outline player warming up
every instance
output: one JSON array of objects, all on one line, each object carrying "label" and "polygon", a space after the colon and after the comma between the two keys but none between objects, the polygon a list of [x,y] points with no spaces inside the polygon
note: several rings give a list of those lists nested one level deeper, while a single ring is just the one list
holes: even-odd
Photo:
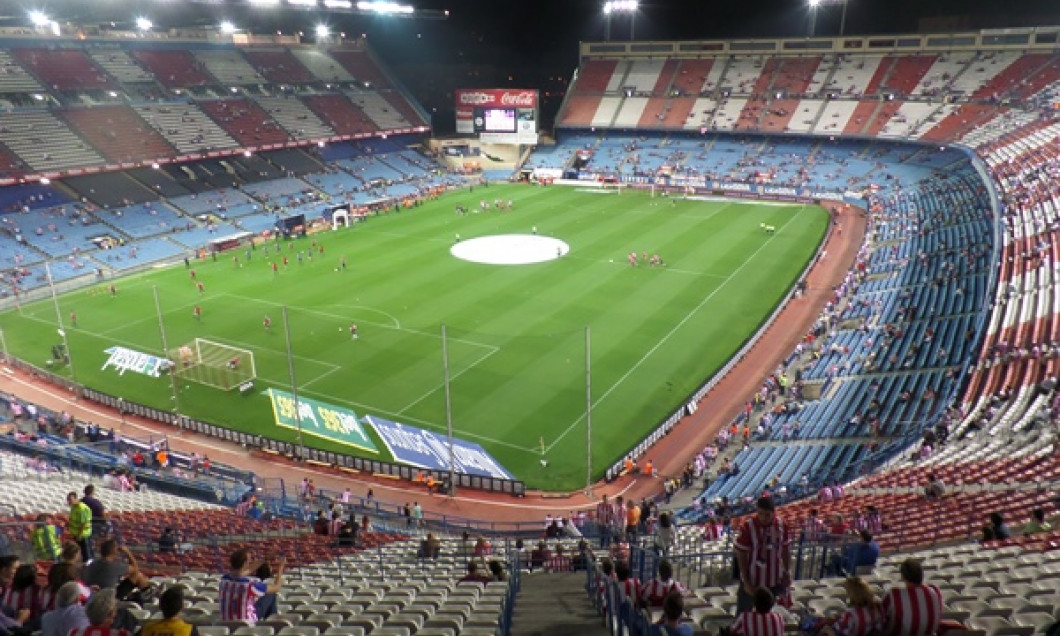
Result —
[{"label": "player warming up", "polygon": [[349,332],[351,336],[351,340],[358,340],[358,328],[356,323],[351,323],[349,327]]},{"label": "player warming up", "polygon": [[270,317],[266,315],[263,320],[263,327],[266,332],[271,332],[272,322]]},{"label": "player warming up", "polygon": [[193,309],[193,316],[196,320],[201,321],[202,311],[200,306],[199,305],[195,305]]}]

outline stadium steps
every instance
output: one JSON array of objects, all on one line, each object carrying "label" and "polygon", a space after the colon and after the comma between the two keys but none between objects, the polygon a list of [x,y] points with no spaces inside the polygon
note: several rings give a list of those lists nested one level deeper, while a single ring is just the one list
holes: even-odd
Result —
[{"label": "stadium steps", "polygon": [[[857,130],[857,134],[861,135],[865,135],[867,130],[873,125],[877,117],[887,102],[883,100],[879,100],[873,110],[871,115],[866,118],[862,126]],[[871,180],[872,171],[869,172],[865,178]],[[886,76],[889,76],[890,72],[889,70]]]},{"label": "stadium steps", "polygon": [[903,370],[874,373],[864,373],[848,375],[838,375],[832,378],[833,382],[837,380],[863,380],[880,379],[898,377],[909,375],[918,375],[935,371],[947,371],[953,368],[953,364],[934,367],[917,367]]},{"label": "stadium steps", "polygon": [[587,578],[585,572],[559,573],[540,573],[522,575],[519,593],[515,605],[510,632],[510,636],[606,636],[608,632],[603,625],[601,618],[587,598],[586,589]]}]

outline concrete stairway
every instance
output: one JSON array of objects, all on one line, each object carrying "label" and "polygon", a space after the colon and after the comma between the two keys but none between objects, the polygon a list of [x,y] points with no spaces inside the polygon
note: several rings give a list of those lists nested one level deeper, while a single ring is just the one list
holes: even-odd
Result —
[{"label": "concrete stairway", "polygon": [[606,636],[607,632],[589,599],[585,589],[586,577],[585,572],[563,573],[552,573],[537,572],[522,576],[520,592],[516,600],[511,629],[511,636]]}]

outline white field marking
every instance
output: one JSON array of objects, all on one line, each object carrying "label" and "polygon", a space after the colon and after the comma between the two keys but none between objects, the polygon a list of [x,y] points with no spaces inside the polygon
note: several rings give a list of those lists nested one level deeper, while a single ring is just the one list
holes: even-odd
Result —
[{"label": "white field marking", "polygon": [[[325,401],[336,402],[366,410],[405,422],[411,422],[441,431],[447,430],[447,426],[437,424],[433,422],[412,417],[405,416],[370,405],[340,398],[332,395],[307,390],[301,392],[307,395],[322,397]],[[454,428],[454,432],[466,437],[471,437],[536,455],[540,455],[540,448],[527,448],[501,440]]]},{"label": "white field marking", "polygon": [[[118,327],[105,330],[94,335],[104,336],[108,337],[112,333],[126,329],[128,326],[144,322],[153,318],[157,320],[157,313],[153,313],[151,317],[145,317],[121,323]],[[163,310],[163,317],[168,314],[175,313],[186,310],[200,304],[206,304],[205,300],[200,299],[199,302],[186,303],[176,307]]]},{"label": "white field marking", "polygon": [[[450,382],[454,381],[462,375],[487,359],[499,351],[498,348],[487,352],[487,353],[471,363],[463,369],[450,377]],[[444,381],[428,391],[421,396],[398,411],[396,415],[402,415],[407,411],[427,398],[445,386]]]},{"label": "white field marking", "polygon": [[[741,265],[731,272],[729,276],[702,300],[680,321],[634,364],[606,391],[599,397],[594,400],[591,406],[595,407],[606,398],[667,341],[697,313],[729,282],[761,252],[777,236],[794,220],[800,215],[805,207],[786,221],[774,234],[768,235],[766,241],[746,259]],[[550,451],[585,418],[583,413],[555,439],[551,444],[546,447],[546,453]]]},{"label": "white field marking", "polygon": [[334,368],[305,382],[300,385],[300,389],[303,389],[324,378],[328,376],[341,370],[343,368],[337,365],[333,365]]},{"label": "white field marking", "polygon": [[[398,326],[362,321],[363,323],[377,327],[441,339],[441,334]],[[304,308],[294,308],[301,312],[338,320],[344,323],[348,321],[350,316],[346,316]],[[449,341],[485,348],[495,351],[501,347],[471,340],[448,337]],[[284,306],[284,304],[266,300],[240,296],[224,292],[224,295],[250,302],[255,302],[276,307]]]},{"label": "white field marking", "polygon": [[402,329],[400,321],[394,316],[384,311],[369,306],[353,305],[348,305],[335,304],[326,306],[342,309],[350,309],[354,310],[361,309],[380,314],[387,317],[394,323],[393,326],[396,329]]}]

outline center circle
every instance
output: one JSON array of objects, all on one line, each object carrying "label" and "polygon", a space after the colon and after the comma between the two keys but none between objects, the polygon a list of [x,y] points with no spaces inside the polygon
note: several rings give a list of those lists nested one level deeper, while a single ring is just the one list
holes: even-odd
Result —
[{"label": "center circle", "polygon": [[459,238],[449,251],[454,257],[471,262],[494,265],[517,265],[539,263],[557,259],[569,253],[570,249],[568,244],[559,239],[533,234],[505,234],[479,237],[461,241]]}]

